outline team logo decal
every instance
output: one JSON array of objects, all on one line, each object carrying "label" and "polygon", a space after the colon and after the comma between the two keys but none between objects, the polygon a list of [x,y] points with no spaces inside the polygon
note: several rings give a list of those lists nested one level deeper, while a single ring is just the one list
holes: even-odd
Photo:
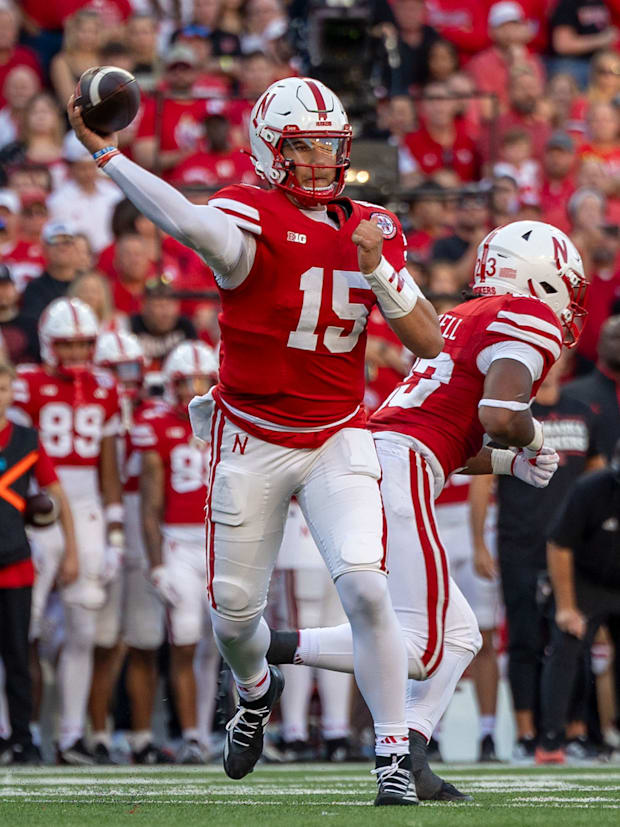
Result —
[{"label": "team logo decal", "polygon": [[376,219],[378,225],[385,239],[391,239],[396,235],[397,231],[396,224],[390,216],[381,212],[373,212],[370,216],[370,220]]}]

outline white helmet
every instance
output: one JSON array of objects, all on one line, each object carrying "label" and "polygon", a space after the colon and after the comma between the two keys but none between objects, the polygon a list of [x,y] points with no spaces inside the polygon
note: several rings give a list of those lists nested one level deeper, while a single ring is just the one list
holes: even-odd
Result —
[{"label": "white helmet", "polygon": [[59,362],[54,346],[57,341],[87,341],[92,340],[94,345],[98,332],[99,324],[93,310],[84,302],[77,298],[71,298],[61,297],[51,302],[45,309],[41,316],[38,327],[42,358],[45,363],[51,366],[57,366]]},{"label": "white helmet", "polygon": [[552,225],[537,221],[527,220],[513,222],[490,232],[479,246],[474,274],[473,289],[477,295],[510,294],[532,296],[541,300],[553,310],[564,328],[564,345],[570,348],[576,344],[587,312],[584,307],[588,283],[584,272],[582,259],[574,244],[567,235]]},{"label": "white helmet", "polygon": [[[307,78],[289,77],[273,83],[257,101],[251,112],[249,129],[251,149],[256,172],[271,184],[291,194],[304,206],[326,203],[339,195],[344,187],[346,170],[349,165],[352,130],[343,107],[337,96],[320,81]],[[323,164],[310,164],[301,151],[300,141],[305,143],[306,149],[320,151],[326,156]],[[294,173],[299,166],[312,168],[312,186],[302,188]],[[318,186],[315,182],[315,171],[328,169],[335,170],[335,180],[327,186]],[[285,147],[289,149],[286,158],[283,153]]]},{"label": "white helmet", "polygon": [[143,349],[138,337],[131,333],[123,331],[104,331],[98,336],[95,348],[94,360],[95,364],[110,370],[115,374],[118,381],[122,397],[127,397],[132,400],[137,398],[144,380],[144,370],[145,362]]},{"label": "white helmet", "polygon": [[213,350],[203,342],[197,341],[184,341],[175,347],[167,357],[162,367],[162,371],[166,388],[166,395],[169,402],[177,401],[174,389],[175,383],[181,379],[206,376],[216,381],[218,372],[218,363]]}]

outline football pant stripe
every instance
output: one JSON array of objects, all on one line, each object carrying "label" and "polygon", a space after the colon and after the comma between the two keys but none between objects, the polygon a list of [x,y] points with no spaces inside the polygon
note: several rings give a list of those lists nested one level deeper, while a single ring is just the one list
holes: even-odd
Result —
[{"label": "football pant stripe", "polygon": [[411,451],[409,455],[411,496],[415,519],[416,529],[421,546],[425,567],[427,586],[427,614],[428,632],[426,648],[421,659],[425,669],[433,659],[437,644],[437,602],[438,590],[436,562],[423,516],[422,507],[423,489],[421,459],[418,453]]},{"label": "football pant stripe", "polygon": [[562,342],[562,336],[558,327],[536,316],[529,314],[516,313],[503,310],[498,312],[497,317],[507,320],[519,326],[530,328],[541,331],[556,338],[561,345]]},{"label": "football pant stripe", "polygon": [[429,663],[427,670],[427,676],[431,675],[440,664],[443,656],[443,651],[445,627],[445,622],[449,599],[449,570],[447,554],[439,536],[434,509],[433,491],[431,489],[429,474],[425,473],[423,478],[424,484],[424,497],[423,504],[426,509],[436,552],[439,556],[440,566],[440,585],[437,609],[439,634],[439,649],[437,659],[433,664]]},{"label": "football pant stripe", "polygon": [[207,569],[207,594],[212,607],[217,609],[213,594],[212,585],[214,574],[214,540],[215,528],[211,519],[211,501],[215,472],[221,456],[221,447],[223,432],[226,420],[220,410],[216,407],[213,414],[211,426],[211,453],[208,476],[208,491],[205,510]]},{"label": "football pant stripe", "polygon": [[558,359],[561,352],[561,345],[551,339],[545,335],[521,328],[511,323],[493,322],[486,328],[490,332],[494,332],[504,334],[512,338],[532,344],[547,351],[553,356],[554,360]]}]

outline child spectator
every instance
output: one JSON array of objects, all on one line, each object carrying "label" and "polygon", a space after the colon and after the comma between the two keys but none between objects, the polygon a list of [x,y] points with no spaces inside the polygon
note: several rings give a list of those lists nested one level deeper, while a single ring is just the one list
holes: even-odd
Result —
[{"label": "child spectator", "polygon": [[500,152],[500,161],[494,167],[493,172],[494,176],[508,176],[513,178],[517,183],[519,191],[519,196],[522,201],[529,202],[538,195],[540,183],[540,165],[533,157],[531,135],[526,131],[517,127],[506,131],[501,139]]}]

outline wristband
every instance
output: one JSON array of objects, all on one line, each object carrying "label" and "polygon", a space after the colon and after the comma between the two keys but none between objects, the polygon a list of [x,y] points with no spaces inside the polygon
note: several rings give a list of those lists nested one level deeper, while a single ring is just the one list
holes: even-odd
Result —
[{"label": "wristband", "polygon": [[105,510],[106,524],[115,523],[123,523],[124,519],[124,509],[122,503],[111,503],[106,506]]},{"label": "wristband", "polygon": [[481,399],[478,404],[478,408],[485,407],[502,408],[517,412],[529,410],[531,403],[526,403],[509,400]]},{"label": "wristband", "polygon": [[536,454],[542,448],[544,440],[543,425],[537,420],[533,418],[534,432],[534,437],[528,445],[524,446],[524,450]]},{"label": "wristband", "polygon": [[495,475],[512,475],[513,465],[516,455],[511,449],[491,449],[491,457],[492,473]]},{"label": "wristband", "polygon": [[114,146],[109,146],[101,149],[91,155],[100,169],[113,157],[120,154],[119,150]]},{"label": "wristband", "polygon": [[114,151],[117,149],[115,146],[110,145],[99,150],[92,154],[93,160],[98,160],[102,156],[109,152]]},{"label": "wristband", "polygon": [[405,268],[397,272],[393,266],[382,256],[379,266],[370,274],[362,274],[375,294],[384,316],[389,319],[401,318],[409,314],[414,308],[419,297],[424,296],[413,279]]}]

